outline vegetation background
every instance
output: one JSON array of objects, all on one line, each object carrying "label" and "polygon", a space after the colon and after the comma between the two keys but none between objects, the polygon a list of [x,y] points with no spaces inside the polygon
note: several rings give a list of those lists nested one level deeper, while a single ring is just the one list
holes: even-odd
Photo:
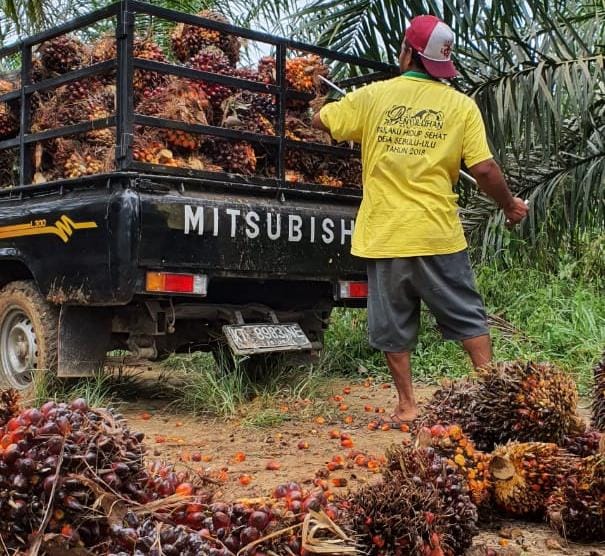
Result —
[{"label": "vegetation background", "polygon": [[[457,184],[479,284],[492,319],[497,359],[527,358],[554,361],[576,375],[583,391],[590,387],[591,368],[605,347],[605,0],[536,0],[489,2],[473,0],[310,0],[261,0],[253,6],[244,1],[162,0],[154,3],[191,12],[213,7],[240,24],[265,29],[354,54],[395,63],[407,22],[415,15],[431,12],[443,18],[456,32],[455,56],[461,75],[454,85],[475,98],[485,116],[492,147],[516,193],[529,201],[530,217],[516,230],[507,230],[500,211],[467,182]],[[385,372],[382,357],[367,346],[364,311],[340,310],[335,312],[321,363],[297,383],[303,389],[312,389],[315,378],[336,373],[359,374],[359,370],[383,376]],[[239,402],[267,385],[238,373],[226,379],[205,356],[170,359],[168,368],[179,368],[195,386],[187,402],[193,409],[201,405],[222,412],[233,410]],[[104,5],[106,0],[0,0],[0,40],[9,41]],[[470,368],[458,345],[442,341],[427,314],[415,357],[416,378],[434,381],[443,376],[460,376]],[[150,25],[159,43],[166,40],[171,29],[156,20]],[[333,66],[339,76],[351,72],[352,68]],[[249,44],[250,59],[258,52]],[[102,383],[102,392],[112,388]]]}]

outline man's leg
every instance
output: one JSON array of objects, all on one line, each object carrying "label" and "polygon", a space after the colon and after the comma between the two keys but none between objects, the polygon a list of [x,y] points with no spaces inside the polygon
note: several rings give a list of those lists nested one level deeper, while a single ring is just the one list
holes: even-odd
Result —
[{"label": "man's leg", "polygon": [[411,283],[416,257],[398,259],[387,259],[368,261],[368,284],[369,288],[368,305],[368,323],[370,343],[374,348],[385,353],[388,366],[392,373],[399,397],[399,401],[393,412],[394,419],[410,420],[416,418],[417,412],[411,377],[410,353],[416,345],[420,316],[420,299]]},{"label": "man's leg", "polygon": [[419,272],[415,283],[421,291],[421,297],[434,315],[445,339],[460,341],[470,357],[475,368],[480,368],[491,362],[492,352],[486,314],[482,298],[478,292],[467,252],[462,251],[454,254],[421,257],[418,266]]},{"label": "man's leg", "polygon": [[402,421],[413,421],[418,415],[418,409],[414,394],[411,371],[410,352],[386,352],[386,357],[388,366],[392,374],[397,390],[399,401],[398,405],[395,409],[393,416]]},{"label": "man's leg", "polygon": [[489,334],[487,334],[463,340],[462,341],[463,346],[471,358],[474,368],[478,369],[483,367],[490,363],[492,359],[492,351],[491,340]]}]

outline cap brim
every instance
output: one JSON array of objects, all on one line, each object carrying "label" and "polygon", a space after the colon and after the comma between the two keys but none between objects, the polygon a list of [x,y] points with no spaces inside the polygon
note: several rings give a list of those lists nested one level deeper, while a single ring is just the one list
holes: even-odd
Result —
[{"label": "cap brim", "polygon": [[424,66],[427,72],[433,77],[441,79],[451,79],[457,76],[458,72],[451,60],[443,61],[439,61],[431,60],[421,55],[420,54]]}]

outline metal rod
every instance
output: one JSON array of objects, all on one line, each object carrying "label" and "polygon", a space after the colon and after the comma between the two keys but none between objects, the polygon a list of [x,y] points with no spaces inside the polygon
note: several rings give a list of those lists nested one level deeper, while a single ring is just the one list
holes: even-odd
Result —
[{"label": "metal rod", "polygon": [[32,46],[52,39],[56,37],[91,25],[101,20],[106,19],[117,14],[120,3],[118,2],[73,19],[62,24],[31,36],[7,46],[0,48],[0,58],[16,53],[22,45]]},{"label": "metal rod", "polygon": [[24,144],[30,144],[36,142],[64,136],[75,135],[94,130],[116,126],[116,119],[115,115],[110,117],[97,119],[59,128],[55,128],[32,134],[27,134],[24,138]]},{"label": "metal rod", "polygon": [[279,141],[278,137],[260,134],[234,129],[198,124],[189,124],[185,122],[177,120],[172,120],[158,117],[135,114],[134,119],[134,124],[162,128],[182,130],[190,133],[207,135],[267,144],[276,145]]},{"label": "metal rod", "polygon": [[160,62],[135,58],[133,62],[135,68],[183,77],[217,83],[228,86],[253,91],[270,94],[277,94],[279,90],[277,86],[219,74],[204,71],[186,67]]},{"label": "metal rod", "polygon": [[276,60],[276,65],[277,85],[279,89],[278,102],[278,110],[277,135],[279,140],[278,144],[277,163],[277,179],[283,184],[285,184],[286,165],[285,162],[286,150],[285,131],[286,133],[285,122],[285,115],[287,103],[287,96],[288,94],[286,76],[286,58],[287,50],[285,44],[281,43],[277,45]]},{"label": "metal rod", "polygon": [[478,183],[476,179],[470,174],[464,171],[465,170],[460,170],[460,175],[464,177],[464,178],[468,180],[476,186],[478,185]]},{"label": "metal rod", "polygon": [[9,102],[11,101],[20,99],[21,95],[21,93],[20,89],[16,89],[16,90],[0,95],[0,102]]},{"label": "metal rod", "polygon": [[321,75],[319,75],[318,78],[327,84],[333,89],[340,93],[340,94],[344,96],[347,94],[345,90],[338,86],[334,83],[328,79]]},{"label": "metal rod", "polygon": [[51,78],[24,86],[26,93],[50,89],[68,83],[108,72],[117,67],[116,60],[110,60],[98,63]]},{"label": "metal rod", "polygon": [[117,76],[117,92],[116,96],[117,104],[116,157],[116,170],[127,170],[133,160],[132,148],[134,137],[134,110],[133,85],[134,67],[133,63],[134,45],[134,29],[135,19],[134,15],[130,10],[130,0],[122,0],[118,15],[116,29],[116,40],[118,69]]},{"label": "metal rod", "polygon": [[393,71],[383,71],[366,74],[340,80],[334,84],[340,87],[347,87],[365,84],[369,82],[373,82],[393,77],[400,74],[400,70],[393,65]]},{"label": "metal rod", "polygon": [[338,157],[355,156],[355,155],[360,156],[361,154],[360,150],[319,143],[286,139],[285,142],[285,146],[289,149],[297,149],[316,152],[333,155]]},{"label": "metal rod", "polygon": [[33,164],[32,147],[26,143],[25,139],[26,135],[30,133],[31,123],[31,93],[26,92],[26,87],[30,84],[31,80],[32,58],[32,47],[24,42],[21,48],[21,85],[20,116],[19,139],[19,186],[29,185],[33,180]]},{"label": "metal rod", "polygon": [[395,67],[388,64],[367,59],[362,59],[351,55],[333,51],[325,48],[277,36],[211,20],[194,15],[184,13],[139,1],[131,0],[131,9],[138,13],[143,13],[171,21],[204,27],[228,33],[254,41],[269,43],[276,46],[281,44],[292,50],[298,50],[313,53],[325,58],[381,71],[390,71]]}]

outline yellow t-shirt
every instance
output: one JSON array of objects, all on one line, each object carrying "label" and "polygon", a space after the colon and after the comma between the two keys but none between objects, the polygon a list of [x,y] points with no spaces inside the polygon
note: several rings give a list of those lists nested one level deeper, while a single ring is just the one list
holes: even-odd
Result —
[{"label": "yellow t-shirt", "polygon": [[352,242],[352,255],[368,258],[390,258],[455,253],[467,246],[458,213],[457,198],[452,188],[458,179],[461,159],[469,167],[493,157],[487,142],[483,120],[475,101],[444,83],[413,72],[395,78],[363,87],[322,108],[319,116],[336,140],[362,143],[363,197],[358,214]]}]

